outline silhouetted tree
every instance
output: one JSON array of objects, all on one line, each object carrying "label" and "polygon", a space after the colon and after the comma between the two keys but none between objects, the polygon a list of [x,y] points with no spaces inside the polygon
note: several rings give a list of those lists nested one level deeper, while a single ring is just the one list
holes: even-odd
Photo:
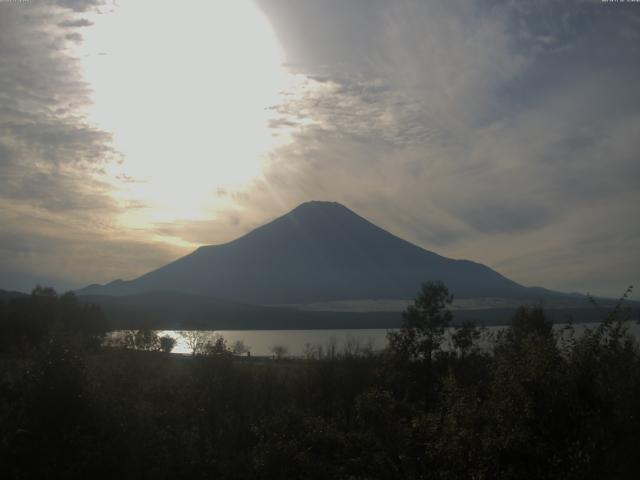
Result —
[{"label": "silhouetted tree", "polygon": [[440,348],[446,330],[451,323],[452,315],[448,308],[453,299],[444,283],[438,281],[424,283],[413,304],[409,306],[402,314],[403,320],[401,328],[395,332],[389,332],[388,337],[390,349],[393,353],[410,362],[421,362],[430,366],[433,356]]},{"label": "silhouetted tree", "polygon": [[510,323],[510,331],[515,337],[520,338],[532,335],[548,338],[552,336],[553,322],[548,319],[541,304],[532,307],[528,306],[522,306],[517,309]]},{"label": "silhouetted tree", "polygon": [[67,292],[59,296],[53,288],[38,285],[33,290],[31,295],[15,298],[4,306],[0,326],[0,349],[6,349],[22,345],[27,348],[37,345],[54,332],[57,336],[76,336],[85,346],[94,350],[100,347],[107,329],[107,321],[101,309],[97,306],[80,303],[72,292]]},{"label": "silhouetted tree", "polygon": [[460,357],[465,357],[471,350],[476,342],[479,340],[481,333],[480,329],[472,322],[465,322],[461,325],[456,327],[454,332],[451,337],[454,347],[458,350]]},{"label": "silhouetted tree", "polygon": [[288,355],[288,348],[282,345],[275,345],[270,348],[270,350],[276,360],[280,360],[284,358]]},{"label": "silhouetted tree", "polygon": [[170,353],[173,349],[175,346],[177,342],[173,337],[166,335],[163,336],[159,338],[159,342],[160,350],[165,353]]},{"label": "silhouetted tree", "polygon": [[205,332],[194,330],[179,331],[178,334],[182,337],[189,348],[193,356],[205,353],[206,348],[208,340],[208,336]]},{"label": "silhouetted tree", "polygon": [[433,358],[440,350],[444,335],[452,320],[452,314],[448,308],[453,299],[444,283],[439,281],[424,283],[413,304],[407,307],[402,316],[403,320],[401,327],[398,331],[391,331],[387,335],[394,374],[403,379],[404,389],[408,394],[413,390],[423,398],[426,406],[432,393],[434,379],[432,369]]},{"label": "silhouetted tree", "polygon": [[205,345],[203,350],[205,355],[217,357],[230,355],[232,352],[228,349],[226,339],[219,333],[214,336],[212,340],[207,341]]},{"label": "silhouetted tree", "polygon": [[150,328],[143,328],[135,332],[134,342],[136,350],[152,351],[156,351],[160,350],[160,340],[157,335],[155,331]]},{"label": "silhouetted tree", "polygon": [[231,349],[234,355],[243,355],[249,352],[249,347],[245,345],[244,341],[240,340],[238,340],[233,343],[233,345]]}]

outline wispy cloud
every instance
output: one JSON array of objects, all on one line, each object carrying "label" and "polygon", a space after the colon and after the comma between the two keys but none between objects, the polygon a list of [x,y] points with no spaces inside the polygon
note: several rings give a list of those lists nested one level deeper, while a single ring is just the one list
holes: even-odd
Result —
[{"label": "wispy cloud", "polygon": [[632,60],[637,53],[640,10],[588,2],[396,2],[392,4],[373,2],[286,2],[265,0],[260,3],[273,21],[287,51],[292,68],[308,77],[308,86],[279,107],[283,124],[274,123],[273,128],[292,129],[294,141],[276,153],[266,177],[282,199],[284,188],[294,192],[293,197],[317,196],[342,199],[378,222],[427,247],[452,256],[472,258],[494,266],[523,283],[570,289],[574,285],[613,293],[637,279],[636,267],[640,262],[640,224],[633,220],[640,195],[635,179],[639,178],[640,98],[637,87],[640,69]]},{"label": "wispy cloud", "polygon": [[111,196],[111,189],[103,174],[103,167],[119,159],[111,144],[111,134],[87,123],[85,113],[92,100],[90,88],[83,79],[79,60],[72,52],[69,35],[92,24],[77,15],[103,2],[61,1],[63,2],[0,3],[0,169],[0,288],[30,288],[35,281],[53,282],[60,287],[78,286],[87,281],[106,280],[117,274],[119,265],[126,275],[132,265],[140,265],[140,269],[149,268],[176,255],[175,249],[141,240],[131,234],[124,234],[115,225],[114,216],[122,209]]}]

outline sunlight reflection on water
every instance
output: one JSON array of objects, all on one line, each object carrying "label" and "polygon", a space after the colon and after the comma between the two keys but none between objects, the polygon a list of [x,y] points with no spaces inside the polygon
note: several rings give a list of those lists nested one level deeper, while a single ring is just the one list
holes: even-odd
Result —
[{"label": "sunlight reflection on water", "polygon": [[[362,349],[381,350],[387,346],[386,329],[339,329],[335,330],[220,330],[200,331],[208,339],[213,339],[217,335],[222,335],[230,348],[237,341],[242,341],[249,350],[252,356],[272,356],[272,347],[281,346],[285,348],[288,355],[297,357],[304,356],[309,347],[321,347],[326,351],[332,347],[338,352],[342,352],[348,345]],[[182,354],[190,354],[191,350],[184,336],[178,330],[160,330],[155,332],[160,336],[167,335],[177,340],[173,353]],[[501,326],[485,327],[479,344],[484,347],[488,346],[495,335],[507,327]],[[588,328],[594,328],[598,323],[584,323],[572,325],[577,338]],[[640,339],[640,325],[631,321],[628,325],[631,333]],[[450,340],[447,336],[443,346],[446,350],[451,348]],[[566,324],[555,324],[554,329],[559,331],[566,327]],[[111,334],[118,337],[118,331]]]}]

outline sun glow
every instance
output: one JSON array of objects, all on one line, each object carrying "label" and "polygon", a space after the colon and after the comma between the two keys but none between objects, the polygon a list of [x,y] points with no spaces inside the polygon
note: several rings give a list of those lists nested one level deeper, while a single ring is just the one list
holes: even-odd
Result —
[{"label": "sun glow", "polygon": [[221,2],[205,1],[182,2],[150,0],[136,0],[115,5],[108,11],[90,16],[93,26],[85,29],[81,49],[86,79],[93,89],[94,105],[89,114],[89,121],[113,133],[114,146],[123,156],[122,162],[109,167],[108,171],[116,189],[116,196],[123,206],[132,206],[121,218],[124,226],[143,228],[157,222],[210,218],[225,198],[215,192],[241,187],[260,175],[266,153],[283,141],[273,136],[267,124],[273,114],[269,107],[278,103],[280,95],[295,79],[283,67],[283,53],[268,21],[251,1],[237,0]]}]

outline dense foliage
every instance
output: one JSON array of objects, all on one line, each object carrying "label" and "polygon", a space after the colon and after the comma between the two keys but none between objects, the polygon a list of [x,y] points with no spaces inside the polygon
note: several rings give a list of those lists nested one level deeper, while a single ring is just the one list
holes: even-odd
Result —
[{"label": "dense foliage", "polygon": [[221,337],[206,345],[194,344],[194,356],[169,355],[172,344],[149,331],[129,332],[120,346],[96,347],[96,341],[104,332],[100,310],[78,305],[70,294],[59,296],[49,289],[36,289],[31,296],[0,306],[2,349],[0,356],[0,466],[4,478],[259,478],[352,479],[637,478],[640,466],[636,443],[640,430],[640,349],[627,330],[629,314],[621,306],[606,316],[599,326],[579,336],[553,330],[541,307],[521,307],[508,328],[481,348],[479,331],[472,325],[459,326],[450,338],[453,348],[443,348],[451,315],[447,309],[451,299],[444,284],[426,283],[413,305],[406,310],[402,329],[390,335],[390,348],[381,354],[352,344],[343,351],[310,348],[305,359],[248,359],[240,345],[229,348]]}]

